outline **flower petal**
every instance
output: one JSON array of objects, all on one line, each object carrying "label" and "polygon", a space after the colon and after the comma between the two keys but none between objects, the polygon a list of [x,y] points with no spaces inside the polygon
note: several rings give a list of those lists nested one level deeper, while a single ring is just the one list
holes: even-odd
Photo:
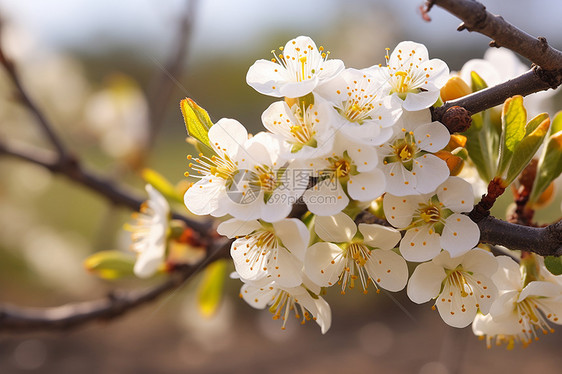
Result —
[{"label": "flower petal", "polygon": [[438,266],[432,262],[428,262],[420,264],[416,267],[408,283],[407,290],[408,297],[414,302],[419,304],[424,303],[439,295],[442,283],[446,277],[446,273],[442,267]]},{"label": "flower petal", "polygon": [[[275,288],[266,286],[262,287],[255,286],[251,284],[245,284],[241,287],[240,294],[245,301],[251,306],[257,309],[264,309],[273,299],[277,291]],[[274,285],[271,282],[270,285]]]},{"label": "flower petal", "polygon": [[238,236],[244,236],[253,232],[258,229],[262,228],[262,225],[256,220],[247,221],[243,221],[238,219],[233,218],[226,221],[220,223],[217,228],[217,232],[221,235],[226,236],[229,238],[234,238]]},{"label": "flower petal", "polygon": [[434,153],[446,147],[450,139],[450,134],[447,128],[439,122],[435,121],[434,122],[422,124],[414,129],[414,136],[416,140],[416,145],[425,151]]},{"label": "flower petal", "polygon": [[210,144],[217,153],[222,154],[234,155],[238,153],[239,148],[243,147],[248,138],[248,133],[244,126],[236,120],[227,118],[222,118],[210,128],[208,133]]},{"label": "flower petal", "polygon": [[284,96],[280,92],[281,85],[285,82],[289,80],[289,75],[286,69],[279,64],[274,62],[262,59],[255,62],[250,68],[247,74],[246,79],[247,84],[260,93],[270,96],[279,97]]},{"label": "flower petal", "polygon": [[421,227],[409,229],[400,242],[400,252],[406,260],[414,262],[421,262],[431,260],[441,252],[440,235],[424,226]]},{"label": "flower petal", "polygon": [[472,210],[474,203],[474,196],[471,184],[459,177],[451,176],[437,188],[437,195],[440,202],[444,204],[445,207],[457,213],[469,212]]},{"label": "flower petal", "polygon": [[292,254],[302,261],[304,260],[304,256],[310,240],[310,232],[304,223],[297,219],[292,218],[282,220],[273,224],[275,230],[275,234],[281,241],[284,247],[288,249]]},{"label": "flower petal", "polygon": [[212,214],[220,210],[220,203],[226,196],[225,182],[222,178],[210,176],[208,176],[201,179],[187,190],[184,196],[184,202],[186,206],[193,214],[202,215]]},{"label": "flower petal", "polygon": [[361,223],[357,226],[359,230],[363,236],[363,242],[369,246],[373,248],[377,248],[385,250],[395,248],[401,238],[400,232],[392,228],[376,224],[369,224]]},{"label": "flower petal", "polygon": [[340,276],[344,270],[345,263],[345,259],[341,248],[334,243],[321,242],[315,244],[308,248],[305,256],[304,267],[305,274],[315,283],[321,286],[326,287],[331,286],[337,283]]},{"label": "flower petal", "polygon": [[456,287],[450,286],[448,282],[437,299],[436,304],[438,311],[444,322],[453,327],[462,328],[467,326],[472,323],[477,312],[474,298],[469,295],[462,297],[460,291]]},{"label": "flower petal", "polygon": [[357,226],[353,220],[345,213],[339,213],[332,216],[319,216],[315,217],[315,232],[323,241],[338,243],[346,243],[351,242],[357,231]]},{"label": "flower petal", "polygon": [[416,175],[415,190],[419,193],[433,193],[440,184],[447,180],[450,174],[450,171],[445,161],[431,154],[426,154],[415,159],[411,173]]},{"label": "flower petal", "polygon": [[451,257],[456,257],[461,255],[473,248],[478,244],[480,237],[480,231],[477,224],[472,221],[468,216],[456,213],[446,218],[440,242],[443,249],[448,251],[451,255]]},{"label": "flower petal", "polygon": [[386,184],[385,181],[385,177],[382,171],[378,169],[375,169],[369,172],[365,172],[350,176],[347,185],[347,190],[350,197],[355,200],[360,201],[370,201],[377,198],[384,193]]},{"label": "flower petal", "polygon": [[389,193],[385,193],[383,201],[383,208],[386,218],[391,225],[398,228],[404,228],[408,226],[412,223],[413,215],[417,208],[419,203],[423,201],[423,200],[416,196],[406,196],[400,197]]},{"label": "flower petal", "polygon": [[374,249],[376,250],[371,251],[371,255],[367,261],[365,267],[371,279],[375,281],[379,286],[389,291],[396,292],[401,290],[405,287],[408,280],[408,268],[406,262],[401,256],[390,250]]},{"label": "flower petal", "polygon": [[271,274],[273,280],[281,287],[295,287],[302,284],[302,269],[303,265],[302,262],[284,248],[280,247],[277,251],[274,251],[270,257],[267,270],[269,274]]},{"label": "flower petal", "polygon": [[305,191],[303,195],[303,199],[306,204],[308,209],[314,214],[320,216],[329,216],[340,212],[349,204],[349,199],[337,178],[329,178],[319,182],[313,187]]}]

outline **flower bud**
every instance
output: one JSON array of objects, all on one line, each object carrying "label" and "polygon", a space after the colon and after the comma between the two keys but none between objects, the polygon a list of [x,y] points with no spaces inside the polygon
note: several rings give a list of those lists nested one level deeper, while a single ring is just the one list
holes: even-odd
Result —
[{"label": "flower bud", "polygon": [[456,99],[467,95],[473,92],[471,89],[459,76],[452,76],[447,82],[440,90],[441,99],[444,101],[448,101]]}]

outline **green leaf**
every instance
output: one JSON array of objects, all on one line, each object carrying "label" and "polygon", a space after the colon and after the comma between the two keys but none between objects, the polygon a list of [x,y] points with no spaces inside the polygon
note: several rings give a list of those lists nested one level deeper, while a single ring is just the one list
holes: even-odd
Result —
[{"label": "green leaf", "polygon": [[206,318],[211,318],[216,313],[222,297],[227,268],[227,261],[223,259],[222,260],[218,260],[209,265],[204,271],[203,278],[199,286],[198,293],[198,308],[201,315]]},{"label": "green leaf", "polygon": [[[526,127],[534,127],[534,130],[524,137],[522,141],[516,146],[507,174],[506,180],[506,184],[510,184],[521,172],[527,165],[536,153],[546,136],[550,126],[550,120],[546,114],[546,118],[538,125],[531,121]],[[535,119],[539,117],[538,115]]]},{"label": "green leaf", "polygon": [[507,168],[511,160],[514,151],[525,135],[526,115],[526,111],[523,105],[523,97],[518,95],[510,98],[505,101],[502,111],[502,131],[500,143],[500,157],[496,176],[501,177],[503,173]]},{"label": "green leaf", "polygon": [[468,130],[461,135],[466,136],[467,140],[465,147],[470,158],[476,167],[481,178],[485,181],[490,181],[493,177],[494,173],[495,159],[493,159],[495,152],[490,152],[491,140],[496,135],[490,131],[489,117],[486,112],[478,113],[472,116],[472,124]]},{"label": "green leaf", "polygon": [[473,92],[475,92],[484,89],[488,87],[486,83],[475,71],[471,71],[471,87]]},{"label": "green leaf", "polygon": [[190,136],[198,140],[205,145],[210,146],[208,135],[208,131],[213,125],[207,112],[196,104],[193,100],[187,98],[180,101],[180,107],[184,120],[189,137]]},{"label": "green leaf", "polygon": [[183,203],[183,198],[172,184],[164,177],[153,169],[146,168],[142,170],[142,177],[146,182],[150,184],[165,197],[176,202]]},{"label": "green leaf", "polygon": [[538,164],[537,174],[529,200],[530,203],[536,202],[539,197],[543,193],[553,180],[557,178],[562,172],[562,130],[550,136],[550,137],[542,154]]},{"label": "green leaf", "polygon": [[554,275],[561,275],[562,273],[562,258],[560,257],[551,256],[547,256],[544,258],[544,262],[547,269]]},{"label": "green leaf", "polygon": [[560,111],[556,113],[552,120],[551,129],[551,134],[555,134],[561,131],[562,131],[562,111]]},{"label": "green leaf", "polygon": [[112,280],[125,277],[133,276],[134,274],[133,270],[135,262],[134,256],[117,250],[108,250],[96,253],[90,256],[84,261],[84,265],[87,270],[92,273],[103,279]]},{"label": "green leaf", "polygon": [[547,113],[541,113],[529,121],[525,127],[525,136],[529,135],[531,133],[544,121],[549,117]]}]

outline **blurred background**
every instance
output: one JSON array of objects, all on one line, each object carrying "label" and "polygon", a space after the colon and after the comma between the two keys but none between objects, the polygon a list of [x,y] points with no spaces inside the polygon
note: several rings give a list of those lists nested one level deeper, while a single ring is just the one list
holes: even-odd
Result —
[{"label": "blurred background", "polygon": [[[171,0],[164,2],[145,0],[50,0],[0,0],[1,40],[5,53],[15,61],[25,87],[53,124],[70,149],[79,154],[85,164],[143,194],[139,171],[146,166],[157,170],[174,183],[184,181],[185,155],[194,151],[185,143],[185,129],[178,106],[180,98],[191,97],[207,110],[215,121],[223,117],[236,118],[253,132],[261,131],[260,115],[274,99],[260,95],[244,83],[247,70],[258,58],[270,58],[269,52],[297,35],[308,35],[350,67],[361,68],[384,62],[385,48],[407,39],[426,44],[432,58],[444,59],[452,70],[459,70],[468,59],[483,57],[489,40],[481,35],[455,32],[459,20],[438,8],[431,10],[429,23],[423,21],[419,11],[422,0],[385,1],[381,0],[269,0]],[[559,372],[561,333],[550,334],[526,349],[525,354],[500,347],[489,350],[468,329],[458,330],[447,327],[429,305],[413,305],[404,293],[392,294],[328,293],[333,315],[332,329],[323,337],[315,324],[289,323],[285,332],[267,311],[255,311],[238,298],[239,281],[227,279],[224,299],[214,319],[202,318],[196,308],[197,278],[176,292],[108,324],[94,323],[70,332],[17,335],[0,333],[0,373],[164,373],[187,372],[210,373],[267,373],[366,372],[442,374],[487,372],[493,370]],[[147,287],[159,281],[122,280],[114,282],[102,281],[85,271],[81,263],[89,254],[106,249],[127,249],[129,234],[121,230],[132,212],[108,205],[102,198],[35,165],[0,157],[0,302],[28,306],[51,306],[103,296],[113,288]],[[544,35],[555,48],[562,49],[561,1],[557,0],[513,1],[487,0],[486,7],[534,36]],[[50,147],[31,115],[13,101],[13,89],[3,71],[0,75],[0,137],[44,148]],[[560,92],[544,105],[551,115],[562,108]],[[537,218],[547,223],[553,213],[538,213]],[[505,211],[507,200],[494,213],[500,217]],[[554,205],[559,218],[560,193]]]}]

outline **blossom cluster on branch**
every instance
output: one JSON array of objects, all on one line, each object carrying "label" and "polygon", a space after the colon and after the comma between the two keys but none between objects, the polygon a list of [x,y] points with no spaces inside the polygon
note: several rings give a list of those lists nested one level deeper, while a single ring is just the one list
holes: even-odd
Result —
[{"label": "blossom cluster on branch", "polygon": [[[233,240],[230,251],[236,271],[232,276],[244,282],[239,295],[251,306],[261,309],[268,307],[275,319],[281,319],[283,328],[292,313],[303,322],[313,318],[325,334],[331,325],[331,308],[322,296],[334,285],[343,293],[357,287],[367,294],[370,287],[396,292],[406,288],[409,298],[417,304],[432,301],[444,322],[458,329],[473,324],[474,333],[497,343],[530,343],[537,333],[551,331],[550,323],[558,324],[562,306],[562,277],[551,274],[540,257],[526,252],[519,264],[508,256],[494,257],[487,246],[480,245],[480,228],[467,214],[473,210],[478,179],[491,180],[505,189],[529,162],[538,147],[523,148],[518,159],[504,147],[506,136],[513,136],[511,116],[528,127],[528,135],[541,127],[540,142],[545,139],[549,124],[542,115],[527,124],[517,100],[505,104],[503,112],[504,132],[497,135],[496,144],[502,143],[504,150],[486,162],[495,166],[484,170],[471,134],[452,135],[442,123],[431,120],[430,107],[440,105],[442,97],[460,97],[487,83],[479,76],[494,73],[484,62],[471,61],[459,76],[450,77],[448,66],[442,60],[430,59],[425,45],[407,41],[399,43],[384,63],[363,69],[345,68],[342,61],[329,58],[329,54],[307,37],[299,36],[278,49],[271,60],[260,60],[251,66],[246,77],[248,84],[263,94],[284,99],[270,104],[261,117],[266,130],[251,136],[240,122],[225,117],[213,124],[205,111],[189,99],[182,100],[181,107],[189,134],[197,140],[198,156],[188,155],[190,171],[185,174],[196,178],[184,195],[185,206],[194,214],[222,218],[216,232]],[[165,259],[165,240],[171,237],[165,218],[169,211],[162,196],[149,186],[150,199],[133,228],[134,248],[140,253],[134,271],[144,277],[153,274]],[[358,214],[367,210],[386,224],[361,223]],[[407,262],[419,264],[410,275]],[[512,148],[520,146],[521,139],[508,144]]]}]

